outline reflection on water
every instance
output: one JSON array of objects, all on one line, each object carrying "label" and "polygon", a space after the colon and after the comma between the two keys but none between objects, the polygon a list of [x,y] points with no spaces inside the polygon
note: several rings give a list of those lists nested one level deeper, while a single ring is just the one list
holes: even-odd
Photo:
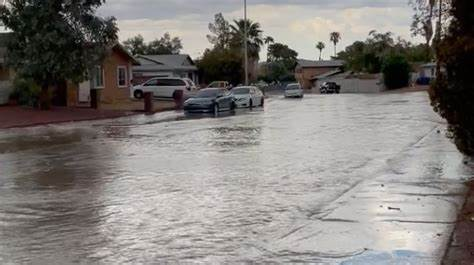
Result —
[{"label": "reflection on water", "polygon": [[[425,137],[440,123],[423,94],[393,95],[376,96],[344,95],[329,97],[309,96],[300,101],[274,99],[269,101],[264,111],[260,109],[213,116],[187,116],[173,112],[106,121],[3,131],[0,135],[0,263],[62,264],[75,262],[88,263],[149,263],[194,261],[204,263],[255,262],[331,262],[366,252],[365,248],[393,251],[405,245],[427,253],[436,252],[436,247],[422,247],[411,241],[428,232],[386,222],[376,224],[374,220],[399,217],[380,208],[379,197],[408,212],[402,199],[389,200],[389,195],[380,193],[381,183],[369,183],[357,193],[346,195],[365,181],[383,177],[383,186],[397,196],[409,196],[442,187],[441,191],[451,192],[453,199],[438,202],[440,213],[449,212],[462,194],[458,187],[460,158],[446,139]],[[416,209],[420,219],[439,215],[436,208],[424,211]],[[389,243],[384,243],[382,231],[393,230]],[[399,241],[403,229],[411,229],[412,236]],[[426,183],[432,178],[438,179],[431,185],[415,185],[411,182]],[[425,205],[431,205],[427,195],[423,198]],[[364,218],[370,220],[371,225],[364,225]],[[354,203],[350,198],[358,198],[361,203]],[[438,228],[443,231],[447,226],[442,224]]]}]

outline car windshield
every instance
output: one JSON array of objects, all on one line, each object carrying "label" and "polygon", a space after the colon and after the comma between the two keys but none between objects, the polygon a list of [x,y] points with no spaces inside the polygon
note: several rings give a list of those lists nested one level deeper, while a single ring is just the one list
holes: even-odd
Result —
[{"label": "car windshield", "polygon": [[196,97],[199,98],[215,98],[219,94],[220,90],[216,89],[205,89],[207,90],[202,90],[197,93]]},{"label": "car windshield", "polygon": [[250,93],[250,89],[248,88],[234,88],[232,91],[232,93],[237,95],[248,94]]},{"label": "car windshield", "polygon": [[213,82],[207,87],[212,88],[219,88],[224,86],[222,82]]},{"label": "car windshield", "polygon": [[286,88],[286,90],[296,90],[300,89],[300,86],[298,85],[288,85]]}]

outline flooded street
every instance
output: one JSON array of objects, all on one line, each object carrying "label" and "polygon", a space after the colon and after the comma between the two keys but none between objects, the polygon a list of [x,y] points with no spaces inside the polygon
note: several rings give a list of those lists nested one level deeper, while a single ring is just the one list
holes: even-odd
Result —
[{"label": "flooded street", "polygon": [[200,262],[204,263],[249,262],[298,262],[360,264],[378,264],[382,261],[409,262],[416,264],[437,264],[443,255],[465,192],[463,180],[470,176],[462,157],[445,136],[445,124],[432,110],[426,92],[401,94],[309,96],[302,100],[287,100],[277,97],[270,98],[264,110],[239,110],[236,114],[219,117],[185,117],[180,113],[172,112],[110,120],[0,131],[0,263],[64,264],[73,262],[118,264],[125,263]]}]

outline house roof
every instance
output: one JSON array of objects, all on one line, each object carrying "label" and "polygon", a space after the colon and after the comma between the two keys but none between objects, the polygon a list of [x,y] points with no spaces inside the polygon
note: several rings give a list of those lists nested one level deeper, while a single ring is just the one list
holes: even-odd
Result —
[{"label": "house roof", "polygon": [[315,61],[311,60],[299,59],[298,62],[298,66],[304,68],[314,68],[333,67],[341,67],[344,65],[345,61],[341,60],[325,60]]},{"label": "house roof", "polygon": [[320,75],[313,76],[311,79],[312,80],[322,79],[336,75],[343,72],[341,69],[335,69],[335,70],[324,73]]},{"label": "house roof", "polygon": [[197,68],[194,62],[189,55],[183,54],[175,54],[171,55],[138,55],[137,58],[140,62],[141,66],[135,68],[135,70],[142,71],[171,71],[175,70],[188,71],[197,71]]},{"label": "house roof", "polygon": [[116,51],[123,54],[124,55],[131,61],[133,65],[141,65],[140,61],[138,60],[121,45],[122,44],[117,43],[112,46],[112,50]]}]

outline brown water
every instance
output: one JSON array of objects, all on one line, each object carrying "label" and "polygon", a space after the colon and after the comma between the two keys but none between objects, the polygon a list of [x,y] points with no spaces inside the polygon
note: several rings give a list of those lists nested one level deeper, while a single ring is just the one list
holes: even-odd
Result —
[{"label": "brown water", "polygon": [[421,92],[409,94],[310,96],[301,101],[272,98],[264,110],[242,111],[220,117],[189,117],[173,112],[113,120],[0,131],[0,263],[62,264],[73,263],[136,263],[191,262],[215,263],[232,262],[312,262],[368,264],[388,260],[406,260],[436,263],[442,254],[464,192],[461,180],[470,174],[457,151],[438,129],[444,131],[444,125],[429,106],[427,96]]}]

